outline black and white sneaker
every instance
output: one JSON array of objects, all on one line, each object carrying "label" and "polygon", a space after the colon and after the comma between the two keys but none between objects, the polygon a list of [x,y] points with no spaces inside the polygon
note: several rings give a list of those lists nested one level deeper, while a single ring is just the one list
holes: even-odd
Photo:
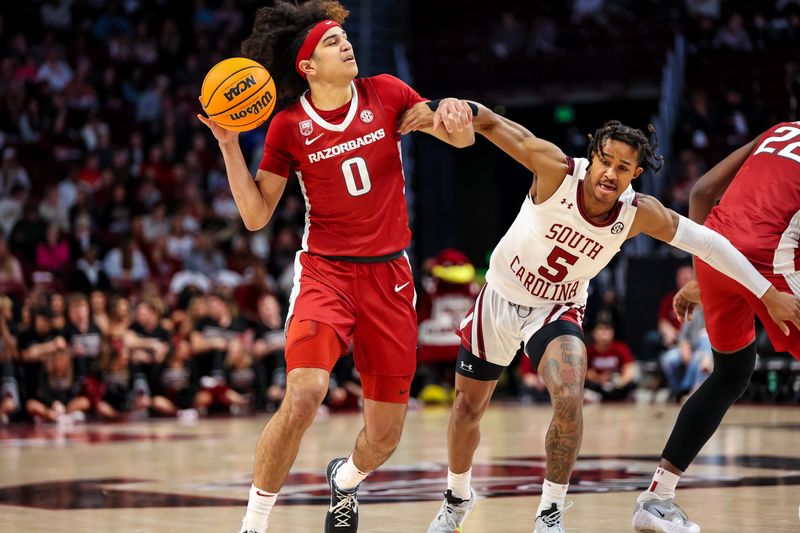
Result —
[{"label": "black and white sneaker", "polygon": [[567,502],[563,507],[559,507],[556,503],[552,503],[550,508],[542,511],[536,518],[534,533],[567,533],[563,521],[563,514],[573,506],[573,502]]},{"label": "black and white sneaker", "polygon": [[476,498],[474,490],[470,489],[471,499],[461,499],[453,495],[452,490],[448,489],[445,493],[445,498],[436,516],[430,524],[426,533],[461,533],[463,523],[474,507]]},{"label": "black and white sneaker", "polygon": [[358,529],[358,505],[357,496],[358,486],[348,490],[343,490],[338,488],[334,480],[334,476],[339,467],[346,462],[346,458],[339,458],[331,461],[326,470],[326,476],[331,492],[331,496],[330,505],[325,520],[325,533],[355,533]]}]

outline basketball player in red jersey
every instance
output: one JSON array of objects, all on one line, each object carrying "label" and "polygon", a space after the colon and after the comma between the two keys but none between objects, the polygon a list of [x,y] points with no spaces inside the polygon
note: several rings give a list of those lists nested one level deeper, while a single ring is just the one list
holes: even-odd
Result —
[{"label": "basketball player in red jersey", "polygon": [[[538,138],[523,127],[479,105],[473,128],[533,173],[532,185],[515,220],[492,252],[485,284],[472,310],[461,323],[462,346],[457,359],[456,395],[448,429],[448,477],[444,501],[428,528],[428,533],[452,533],[459,530],[475,504],[475,492],[470,488],[472,460],[480,440],[480,420],[488,407],[497,381],[521,346],[547,385],[553,407],[553,416],[545,438],[546,472],[534,526],[535,533],[565,533],[564,513],[572,505],[564,501],[583,434],[582,405],[587,356],[581,324],[590,281],[607,265],[626,240],[641,232],[701,258],[713,267],[740,281],[755,298],[763,301],[772,319],[800,326],[800,300],[775,288],[724,237],[664,207],[655,197],[634,193],[630,183],[648,167],[658,171],[660,160],[644,133],[615,121],[608,122],[590,138],[587,158],[569,158],[557,146]],[[438,120],[422,107],[406,116],[400,131]]]},{"label": "basketball player in red jersey", "polygon": [[[356,79],[358,70],[353,50],[341,25],[348,13],[337,1],[314,0],[299,4],[280,1],[257,12],[253,32],[243,44],[244,54],[266,66],[278,82],[278,96],[294,102],[274,116],[267,133],[264,155],[254,180],[250,175],[234,132],[227,131],[199,115],[219,141],[234,198],[248,230],[263,228],[273,214],[291,171],[297,174],[306,203],[306,223],[302,244],[295,261],[295,278],[287,321],[287,391],[282,405],[263,430],[257,446],[253,483],[241,532],[264,533],[278,493],[297,454],[302,435],[311,424],[327,390],[330,372],[338,358],[352,348],[364,391],[364,426],[348,459],[333,459],[326,469],[332,498],[325,522],[325,531],[356,532],[358,521],[357,490],[360,482],[391,455],[400,440],[411,381],[416,365],[416,338],[415,293],[410,265],[403,252],[410,240],[398,127],[402,114],[416,106],[426,106],[425,100],[403,82],[389,75]],[[463,102],[447,98],[436,113],[448,113],[447,126],[426,132],[460,148],[474,143],[471,109]]]},{"label": "basketball player in red jersey", "polygon": [[[634,530],[643,532],[698,533],[701,527],[689,521],[674,502],[675,489],[680,477],[716,430],[728,409],[745,391],[755,366],[756,356],[754,316],[759,316],[775,348],[779,351],[787,351],[800,360],[800,330],[784,324],[780,327],[771,320],[762,302],[733,280],[720,274],[698,259],[695,265],[697,280],[686,285],[674,298],[675,310],[679,317],[690,317],[694,307],[702,301],[707,330],[714,354],[714,368],[711,375],[683,406],[649,489],[640,494],[633,521]],[[778,124],[747,145],[735,151],[700,178],[691,192],[689,214],[691,219],[716,231],[729,239],[765,278],[781,291],[800,297],[800,122]]]}]

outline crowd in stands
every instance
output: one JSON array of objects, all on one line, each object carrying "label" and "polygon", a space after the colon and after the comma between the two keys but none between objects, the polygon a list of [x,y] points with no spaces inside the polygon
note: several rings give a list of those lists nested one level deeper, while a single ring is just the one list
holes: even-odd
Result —
[{"label": "crowd in stands", "polygon": [[[195,119],[200,82],[213,63],[235,54],[259,1],[196,0],[188,11],[185,3],[160,0],[48,0],[22,3],[0,14],[0,355],[0,420],[77,421],[87,416],[112,421],[156,415],[191,418],[210,412],[248,413],[278,406],[284,391],[283,328],[293,277],[293,257],[301,242],[305,209],[296,180],[291,180],[270,225],[258,232],[246,232],[228,188],[222,159],[206,129]],[[758,133],[773,117],[751,98],[753,87],[709,85],[690,77],[686,103],[676,135],[679,163],[668,201],[685,214],[690,187],[711,164]],[[422,265],[420,291],[420,368],[413,392],[424,402],[449,401],[458,339],[453,332],[476,295],[476,269],[462,253],[448,249]],[[714,1],[687,0],[689,53],[698,57],[710,51],[753,51],[782,49],[800,40],[800,4],[790,0],[742,5],[736,13]],[[633,364],[637,352],[614,338],[620,311],[613,306],[586,325],[592,400],[628,399],[639,380]],[[702,313],[687,327],[667,318],[671,329],[659,325],[657,346],[668,384],[676,398],[692,388],[708,369],[707,344],[702,342]],[[552,19],[542,12],[524,27],[511,14],[503,14],[490,31],[486,46],[499,60],[519,52],[534,58],[558,57],[560,36]],[[334,370],[327,404],[333,408],[357,407],[361,388],[351,358],[344,358]],[[506,390],[532,401],[546,401],[546,389],[523,357]],[[602,24],[604,13],[625,18],[625,1],[575,1],[571,19]],[[240,136],[245,157],[257,164],[265,132],[257,130]],[[789,66],[779,82],[791,88],[800,87],[800,68]]]},{"label": "crowd in stands", "polygon": [[[0,292],[3,296],[0,318],[0,420],[72,420],[88,415],[110,420],[151,415],[191,417],[214,410],[244,412],[276,406],[283,394],[283,323],[293,276],[292,266],[304,224],[304,209],[296,183],[290,184],[270,226],[260,232],[246,232],[231,196],[220,154],[204,126],[197,121],[199,85],[210,66],[237,51],[257,2],[228,0],[187,4],[157,0],[49,0],[23,3],[0,13],[0,246]],[[257,164],[265,132],[254,131],[240,137],[245,157]],[[350,383],[342,373],[336,396]]]}]

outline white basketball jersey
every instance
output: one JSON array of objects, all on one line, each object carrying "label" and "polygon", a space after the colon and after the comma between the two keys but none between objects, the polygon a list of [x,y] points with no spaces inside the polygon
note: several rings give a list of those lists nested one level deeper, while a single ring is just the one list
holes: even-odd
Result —
[{"label": "white basketball jersey", "polygon": [[626,239],[636,213],[636,195],[629,185],[605,221],[598,223],[590,221],[584,213],[581,189],[589,162],[586,158],[568,159],[569,169],[566,177],[556,192],[543,203],[535,205],[528,193],[517,217],[492,253],[489,269],[486,276],[487,283],[506,300],[521,305],[535,307],[551,304],[566,304],[585,305],[590,280],[602,270],[619,250]]}]

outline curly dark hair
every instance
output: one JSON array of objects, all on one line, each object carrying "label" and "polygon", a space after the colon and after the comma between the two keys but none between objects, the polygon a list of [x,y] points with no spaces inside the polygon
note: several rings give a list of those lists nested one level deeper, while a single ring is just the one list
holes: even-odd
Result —
[{"label": "curly dark hair", "polygon": [[603,127],[596,130],[594,135],[589,134],[588,158],[591,160],[593,154],[600,154],[600,150],[606,140],[611,139],[625,143],[637,150],[638,156],[638,166],[651,168],[657,175],[664,163],[664,157],[656,153],[658,142],[655,130],[652,124],[648,124],[648,132],[652,135],[654,140],[652,144],[644,132],[636,128],[629,127],[616,120],[612,120],[605,123]]},{"label": "curly dark hair", "polygon": [[245,56],[265,66],[275,79],[279,104],[285,105],[296,100],[308,86],[306,81],[295,72],[295,60],[298,52],[310,30],[321,21],[330,19],[342,24],[350,12],[335,0],[312,0],[303,2],[276,0],[273,6],[258,8],[252,32],[242,44],[242,51]]}]

